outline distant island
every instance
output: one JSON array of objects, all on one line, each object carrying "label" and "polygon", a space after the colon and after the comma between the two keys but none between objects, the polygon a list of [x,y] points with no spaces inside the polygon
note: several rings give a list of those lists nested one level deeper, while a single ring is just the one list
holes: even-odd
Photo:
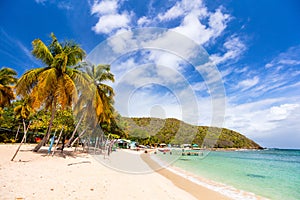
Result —
[{"label": "distant island", "polygon": [[189,143],[196,144],[203,148],[224,148],[231,149],[229,148],[246,149],[262,149],[261,146],[245,136],[235,131],[229,129],[205,126],[195,126],[173,118],[162,119],[149,117],[138,118],[134,118],[122,117],[122,121],[126,124],[126,130],[129,138],[138,142],[145,145],[150,144],[158,143],[175,144],[184,144]]}]

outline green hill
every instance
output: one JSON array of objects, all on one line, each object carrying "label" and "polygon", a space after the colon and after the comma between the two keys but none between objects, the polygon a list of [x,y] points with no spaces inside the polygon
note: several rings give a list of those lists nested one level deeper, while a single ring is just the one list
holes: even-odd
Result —
[{"label": "green hill", "polygon": [[188,143],[197,144],[201,147],[208,148],[236,148],[259,149],[263,147],[239,133],[225,128],[220,128],[204,126],[194,126],[173,118],[164,119],[154,118],[132,118],[122,117],[123,124],[126,124],[126,131],[130,139],[136,140],[137,141],[144,145],[157,143],[176,144],[184,144]]}]

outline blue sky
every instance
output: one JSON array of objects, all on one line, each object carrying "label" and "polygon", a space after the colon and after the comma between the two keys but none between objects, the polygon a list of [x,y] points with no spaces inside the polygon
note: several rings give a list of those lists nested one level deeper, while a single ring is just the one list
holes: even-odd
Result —
[{"label": "blue sky", "polygon": [[[174,117],[194,124],[207,125],[214,125],[214,116],[219,115],[223,126],[240,132],[266,147],[300,148],[300,35],[300,4],[299,0],[273,1],[249,0],[237,1],[171,0],[167,1],[149,0],[117,0],[103,1],[81,0],[45,0],[11,1],[5,0],[0,2],[0,65],[14,68],[21,75],[25,70],[42,65],[31,54],[31,41],[38,38],[48,42],[50,33],[54,32],[59,39],[73,39],[85,49],[92,61],[99,62],[111,61],[111,69],[117,78],[113,86],[116,91],[116,108],[122,115],[136,116]],[[145,32],[135,32],[133,28],[142,28],[146,30],[147,26],[159,28],[153,32],[161,38],[149,38]],[[202,55],[203,47],[208,54],[195,61],[191,60],[195,52]],[[115,60],[109,60],[103,49],[109,46]],[[200,62],[207,58],[211,61],[204,69]],[[219,95],[220,87],[224,87],[224,93]],[[195,51],[189,51],[191,47],[199,46]],[[221,83],[216,90],[214,83]]]}]

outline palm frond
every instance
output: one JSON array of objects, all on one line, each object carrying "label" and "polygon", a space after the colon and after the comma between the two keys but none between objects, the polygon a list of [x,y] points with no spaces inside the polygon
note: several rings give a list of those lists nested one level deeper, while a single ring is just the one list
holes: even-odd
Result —
[{"label": "palm frond", "polygon": [[30,97],[32,98],[33,102],[32,104],[34,108],[38,108],[50,98],[51,99],[53,99],[55,89],[57,88],[57,76],[58,74],[56,69],[54,68],[48,68],[48,70],[45,70],[40,73],[38,77],[38,81],[37,83],[32,90]]},{"label": "palm frond", "polygon": [[25,97],[30,94],[33,88],[38,82],[38,78],[40,73],[41,73],[45,70],[50,69],[48,68],[35,68],[37,69],[32,69],[26,72],[18,81],[15,87],[16,91],[16,94],[22,96],[20,97]]},{"label": "palm frond", "polygon": [[77,44],[71,41],[66,41],[63,47],[63,51],[65,52],[68,57],[68,59],[67,66],[74,66],[79,62],[83,60],[86,55],[85,51]]},{"label": "palm frond", "polygon": [[51,33],[52,42],[51,43],[49,46],[49,48],[53,56],[54,57],[62,52],[63,52],[63,48],[62,46],[57,39],[54,33]]},{"label": "palm frond", "polygon": [[33,47],[32,53],[35,57],[43,62],[48,66],[50,66],[51,65],[53,60],[53,56],[51,52],[47,46],[39,39],[35,39],[32,43]]},{"label": "palm frond", "polygon": [[4,86],[0,84],[0,107],[4,107],[3,106],[9,105],[11,100],[15,99],[15,95],[14,95],[12,87],[8,86]]},{"label": "palm frond", "polygon": [[55,95],[57,99],[57,101],[62,107],[63,110],[66,106],[70,107],[73,103],[76,103],[77,99],[77,92],[76,87],[73,81],[67,74],[62,74],[64,75],[60,77],[58,81],[58,84]]},{"label": "palm frond", "polygon": [[14,70],[10,68],[9,68],[4,67],[0,69],[0,84],[4,85],[8,85],[15,84],[17,82],[17,78],[15,77],[17,74],[18,73]]}]

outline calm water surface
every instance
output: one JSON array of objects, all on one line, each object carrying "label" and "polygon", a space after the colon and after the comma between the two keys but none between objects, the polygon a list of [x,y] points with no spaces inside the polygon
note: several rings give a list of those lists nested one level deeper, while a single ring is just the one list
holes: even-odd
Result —
[{"label": "calm water surface", "polygon": [[232,186],[238,189],[254,193],[261,196],[276,200],[300,200],[300,150],[290,150],[268,149],[270,150],[248,151],[216,152],[208,152],[207,156],[180,156],[180,150],[173,150],[173,155],[159,153],[156,156],[165,161],[175,160],[173,165],[202,177]]}]

